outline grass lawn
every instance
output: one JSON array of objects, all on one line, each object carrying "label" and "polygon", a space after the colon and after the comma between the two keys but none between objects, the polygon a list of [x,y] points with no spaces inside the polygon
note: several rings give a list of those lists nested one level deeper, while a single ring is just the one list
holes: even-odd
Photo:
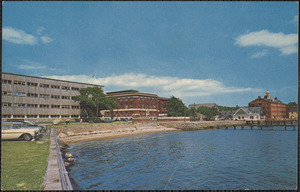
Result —
[{"label": "grass lawn", "polygon": [[28,142],[24,141],[1,141],[1,190],[42,190],[42,185],[48,162],[49,148],[50,141],[42,143],[35,141]]}]

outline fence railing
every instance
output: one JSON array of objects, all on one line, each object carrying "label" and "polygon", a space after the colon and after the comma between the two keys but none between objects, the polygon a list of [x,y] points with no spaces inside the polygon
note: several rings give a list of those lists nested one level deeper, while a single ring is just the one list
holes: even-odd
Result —
[{"label": "fence railing", "polygon": [[59,172],[60,178],[59,178],[62,185],[62,190],[73,190],[73,188],[69,178],[68,173],[65,167],[63,159],[61,154],[62,154],[60,150],[59,143],[58,145],[57,137],[54,126],[53,127],[53,134],[56,145],[57,159],[59,168]]}]

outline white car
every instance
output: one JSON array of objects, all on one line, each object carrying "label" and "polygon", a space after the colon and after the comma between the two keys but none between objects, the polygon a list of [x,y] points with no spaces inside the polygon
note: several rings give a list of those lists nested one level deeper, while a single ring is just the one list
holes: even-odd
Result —
[{"label": "white car", "polygon": [[1,125],[2,132],[1,135],[1,139],[23,139],[27,141],[29,141],[33,139],[38,139],[43,136],[42,135],[41,131],[41,127],[32,127],[24,126],[24,123],[20,122],[2,122]]}]

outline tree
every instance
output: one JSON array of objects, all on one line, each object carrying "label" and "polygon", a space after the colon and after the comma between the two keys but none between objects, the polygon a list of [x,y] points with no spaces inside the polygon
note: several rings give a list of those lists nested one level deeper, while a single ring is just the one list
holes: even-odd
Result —
[{"label": "tree", "polygon": [[197,111],[195,107],[192,107],[192,108],[188,110],[188,115],[191,119],[192,120],[196,120],[197,115]]},{"label": "tree", "polygon": [[103,92],[101,88],[95,87],[89,87],[87,88],[83,88],[79,90],[80,95],[73,97],[73,100],[81,102],[80,103],[81,109],[82,109],[81,113],[82,115],[86,115],[90,117],[94,117],[95,115],[98,119],[100,110],[106,109],[113,110],[117,105],[115,101],[111,98],[107,98]]},{"label": "tree", "polygon": [[166,102],[164,106],[167,110],[168,112],[168,116],[170,117],[174,117],[185,116],[187,111],[187,108],[180,99],[175,97],[176,96],[171,96],[171,98]]},{"label": "tree", "polygon": [[218,115],[219,113],[217,108],[211,108],[203,106],[201,108],[200,106],[197,110],[197,112],[202,114],[205,115],[206,120],[212,120],[214,116]]},{"label": "tree", "polygon": [[111,117],[112,118],[114,117],[113,110],[113,109],[117,108],[118,104],[116,102],[115,98],[111,97],[107,97],[106,99],[106,103],[105,105],[106,109],[110,111]]}]

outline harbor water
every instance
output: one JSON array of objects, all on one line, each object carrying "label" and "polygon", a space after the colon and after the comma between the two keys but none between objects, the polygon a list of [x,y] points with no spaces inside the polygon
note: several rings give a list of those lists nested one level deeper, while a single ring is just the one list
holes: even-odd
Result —
[{"label": "harbor water", "polygon": [[261,190],[280,190],[295,189],[297,184],[297,131],[290,130],[284,131],[284,126],[276,130],[247,130],[219,129],[196,131],[186,131],[155,133],[119,138],[71,144],[67,151],[76,157],[77,163],[69,168],[69,173],[74,189],[97,190],[242,190],[246,189]]}]

